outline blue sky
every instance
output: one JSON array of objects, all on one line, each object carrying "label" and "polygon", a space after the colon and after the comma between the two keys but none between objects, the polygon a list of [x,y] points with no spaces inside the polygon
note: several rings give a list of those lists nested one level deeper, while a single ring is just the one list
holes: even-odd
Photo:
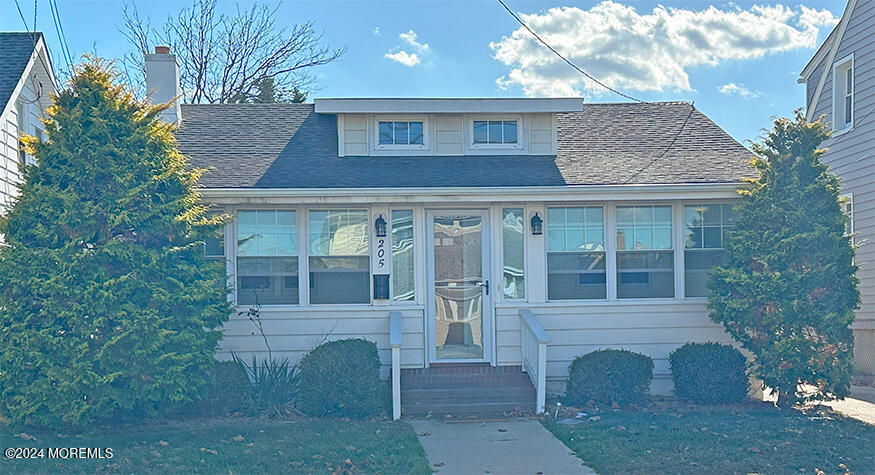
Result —
[{"label": "blue sky", "polygon": [[[788,115],[803,103],[804,87],[796,83],[797,75],[842,13],[845,2],[816,0],[767,4],[744,1],[531,1],[505,0],[536,30],[584,69],[622,91],[645,100],[695,100],[696,106],[740,141],[756,138],[774,116]],[[280,5],[279,21],[286,26],[312,20],[329,46],[346,46],[348,50],[340,60],[315,71],[320,89],[310,97],[510,97],[581,94],[589,102],[616,102],[625,100],[586,82],[531,39],[496,1],[319,1],[288,1]],[[119,58],[130,48],[117,29],[122,23],[121,2],[105,0],[57,0],[67,40],[74,57],[89,51],[110,58]],[[56,64],[60,64],[58,42],[47,1],[38,2],[37,27],[45,32]],[[157,24],[178,8],[179,1],[137,1],[139,12]],[[0,31],[22,31],[24,27],[12,0],[1,0]],[[18,0],[28,24],[33,23],[33,2]],[[220,2],[221,10],[233,11],[237,2]]]}]

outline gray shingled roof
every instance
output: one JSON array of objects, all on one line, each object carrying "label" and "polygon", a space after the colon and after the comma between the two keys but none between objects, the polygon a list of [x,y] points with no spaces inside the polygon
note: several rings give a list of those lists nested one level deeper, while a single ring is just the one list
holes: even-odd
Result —
[{"label": "gray shingled roof", "polygon": [[[338,157],[336,119],[333,115],[315,114],[312,104],[256,104],[182,105],[182,125],[177,135],[181,151],[189,157],[193,166],[208,169],[201,181],[208,188],[300,188],[545,186],[636,183],[641,184],[719,183],[734,182],[753,174],[748,164],[752,154],[700,112],[682,101],[644,104],[584,104],[582,112],[558,113],[558,153],[554,156],[440,156],[414,157]],[[677,134],[688,115],[689,120],[681,133]],[[678,139],[669,147],[676,134]]]},{"label": "gray shingled roof", "polygon": [[32,33],[20,32],[0,32],[0,110],[5,108],[27,65],[34,49],[34,45],[43,33],[36,33],[36,39]]}]

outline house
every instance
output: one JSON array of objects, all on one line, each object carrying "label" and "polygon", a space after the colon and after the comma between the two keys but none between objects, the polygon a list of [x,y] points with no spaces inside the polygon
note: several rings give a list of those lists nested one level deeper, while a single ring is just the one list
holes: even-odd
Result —
[{"label": "house", "polygon": [[845,209],[851,218],[849,230],[857,247],[856,263],[860,268],[857,274],[860,281],[861,304],[852,327],[854,332],[855,383],[875,385],[875,174],[875,72],[875,0],[850,0],[840,21],[800,74],[799,82],[805,84],[807,120],[822,119],[832,128],[832,137],[823,144],[827,151],[822,158],[841,179]]},{"label": "house", "polygon": [[[690,104],[684,102],[585,104],[580,98],[508,99],[317,99],[311,104],[251,104],[179,105],[168,119],[179,122],[178,145],[195,167],[204,168],[202,195],[209,204],[234,216],[219,240],[206,247],[209,255],[226,260],[233,290],[230,297],[241,312],[258,304],[274,354],[298,358],[325,338],[361,337],[377,342],[385,376],[392,375],[396,414],[430,410],[422,391],[443,387],[445,405],[476,405],[478,396],[496,410],[513,401],[500,396],[522,380],[529,389],[518,388],[532,408],[543,409],[545,393],[561,393],[570,360],[598,348],[625,348],[650,355],[656,363],[653,392],[664,395],[672,391],[667,355],[683,343],[695,341],[731,342],[730,337],[707,317],[705,280],[710,267],[723,259],[722,232],[734,225],[731,203],[742,178],[753,176],[750,152]],[[248,319],[231,316],[218,357],[252,353],[266,357],[266,347]],[[165,51],[148,57],[153,70],[169,79],[176,76],[174,58]],[[172,100],[176,90],[172,80],[152,79],[152,84],[169,83],[170,91],[155,90],[154,102]],[[467,385],[487,386],[487,392],[464,392]]]},{"label": "house", "polygon": [[18,185],[22,179],[22,165],[35,163],[32,157],[26,154],[18,138],[24,134],[40,136],[44,133],[41,119],[45,110],[51,103],[50,96],[56,92],[55,80],[45,41],[41,33],[0,32],[0,105],[2,109],[0,116],[0,213],[10,206],[18,191]]}]

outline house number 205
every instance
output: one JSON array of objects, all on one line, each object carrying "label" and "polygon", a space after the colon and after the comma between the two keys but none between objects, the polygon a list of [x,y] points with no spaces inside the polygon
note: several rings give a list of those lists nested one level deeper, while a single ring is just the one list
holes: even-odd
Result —
[{"label": "house number 205", "polygon": [[381,269],[385,267],[385,239],[378,239],[377,252],[376,251],[377,261],[377,268]]}]

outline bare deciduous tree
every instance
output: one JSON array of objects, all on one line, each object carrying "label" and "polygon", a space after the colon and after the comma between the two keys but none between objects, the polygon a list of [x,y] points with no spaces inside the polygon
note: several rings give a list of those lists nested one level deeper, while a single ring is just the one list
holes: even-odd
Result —
[{"label": "bare deciduous tree", "polygon": [[141,93],[145,91],[143,54],[151,52],[155,44],[168,45],[176,55],[180,66],[180,81],[185,101],[195,103],[262,102],[266,97],[278,102],[301,100],[316,84],[309,69],[335,61],[345,52],[345,48],[332,49],[321,44],[322,35],[315,31],[312,22],[301,23],[289,28],[277,28],[276,17],[279,5],[272,7],[257,3],[245,10],[238,8],[235,15],[226,15],[216,12],[216,0],[192,0],[191,6],[183,8],[174,16],[170,16],[161,28],[153,28],[149,21],[140,17],[135,4],[126,4],[124,8],[124,25],[120,30],[136,50],[124,56],[123,62],[131,85]]}]

